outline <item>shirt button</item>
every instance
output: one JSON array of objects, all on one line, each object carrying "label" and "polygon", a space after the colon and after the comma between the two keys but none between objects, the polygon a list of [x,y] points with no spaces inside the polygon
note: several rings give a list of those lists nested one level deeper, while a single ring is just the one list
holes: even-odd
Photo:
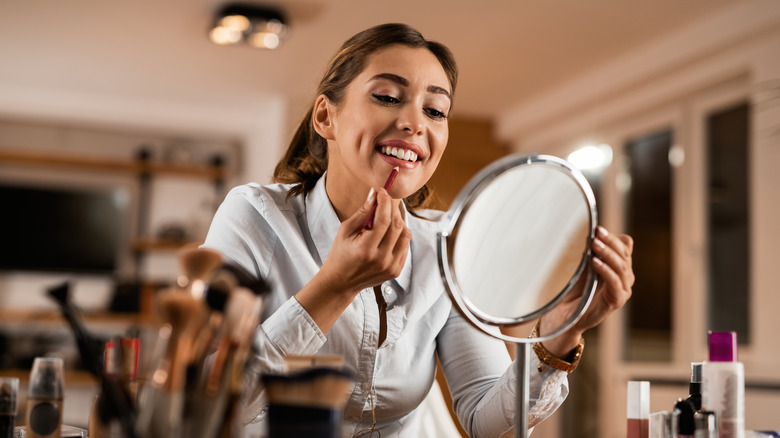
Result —
[{"label": "shirt button", "polygon": [[365,391],[367,391],[371,389],[371,383],[369,382],[364,382],[361,387]]}]

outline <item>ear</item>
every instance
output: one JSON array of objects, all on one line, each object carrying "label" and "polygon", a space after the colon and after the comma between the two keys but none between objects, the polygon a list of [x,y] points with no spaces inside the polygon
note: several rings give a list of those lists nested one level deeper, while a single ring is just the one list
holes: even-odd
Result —
[{"label": "ear", "polygon": [[333,117],[335,113],[335,109],[331,104],[328,98],[324,95],[320,95],[315,101],[312,114],[312,124],[316,132],[322,137],[327,140],[334,140],[334,122]]}]

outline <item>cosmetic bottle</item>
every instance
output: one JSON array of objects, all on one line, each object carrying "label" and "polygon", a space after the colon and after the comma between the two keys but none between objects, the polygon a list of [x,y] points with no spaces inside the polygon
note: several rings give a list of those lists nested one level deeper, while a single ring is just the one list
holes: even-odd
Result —
[{"label": "cosmetic bottle", "polygon": [[673,435],[671,427],[671,411],[658,411],[650,414],[649,425],[649,438],[672,438],[676,435]]},{"label": "cosmetic bottle", "polygon": [[689,395],[686,400],[690,401],[693,405],[695,411],[700,411],[702,406],[701,395],[702,367],[703,363],[702,362],[691,362],[691,374],[689,386]]},{"label": "cosmetic bottle", "polygon": [[650,385],[649,381],[629,381],[627,391],[627,438],[649,438],[649,405]]},{"label": "cosmetic bottle", "polygon": [[679,398],[676,402],[672,416],[672,430],[675,437],[682,438],[694,438],[695,428],[694,418],[695,410],[693,403],[686,399]]},{"label": "cosmetic bottle", "polygon": [[30,375],[27,403],[27,423],[28,427],[26,437],[31,438],[59,438],[61,434],[64,389],[63,368],[63,359],[54,357],[36,357]]},{"label": "cosmetic bottle", "polygon": [[694,438],[718,438],[718,433],[715,413],[711,411],[697,411],[694,415],[694,421],[695,429]]},{"label": "cosmetic bottle", "polygon": [[709,332],[709,360],[703,364],[702,381],[702,409],[715,412],[718,432],[720,438],[745,438],[744,422],[745,398],[744,367],[737,359],[737,337],[735,332]]}]

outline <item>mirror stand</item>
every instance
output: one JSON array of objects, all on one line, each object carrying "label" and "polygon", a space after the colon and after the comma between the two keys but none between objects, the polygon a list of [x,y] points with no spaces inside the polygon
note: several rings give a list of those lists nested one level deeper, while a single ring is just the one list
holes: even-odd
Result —
[{"label": "mirror stand", "polygon": [[516,355],[515,364],[517,372],[516,407],[517,407],[516,418],[516,430],[515,436],[518,438],[527,438],[529,435],[529,423],[528,419],[529,407],[529,390],[530,380],[529,375],[531,348],[531,343],[526,342],[516,344]]}]

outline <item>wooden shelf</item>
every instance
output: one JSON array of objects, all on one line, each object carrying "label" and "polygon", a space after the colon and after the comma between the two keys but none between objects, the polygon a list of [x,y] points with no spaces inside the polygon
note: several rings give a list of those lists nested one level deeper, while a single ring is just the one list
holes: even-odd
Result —
[{"label": "wooden shelf", "polygon": [[[61,313],[53,311],[27,310],[0,310],[0,320],[4,325],[11,324],[63,324],[67,322]],[[85,323],[90,324],[112,324],[131,325],[136,324],[141,325],[154,323],[154,319],[141,313],[123,313],[101,312],[82,312],[81,315]]]},{"label": "wooden shelf", "polygon": [[76,157],[62,154],[13,150],[0,148],[0,162],[26,165],[64,167],[98,170],[99,171],[126,172],[140,174],[165,174],[194,177],[215,180],[224,180],[226,172],[224,166],[188,165],[178,165],[148,161],[133,161],[98,157],[80,156]]},{"label": "wooden shelf", "polygon": [[[65,370],[64,375],[64,379],[65,387],[76,386],[90,386],[97,385],[99,382],[96,376],[84,370]],[[0,376],[5,377],[14,377],[18,378],[21,384],[26,384],[29,380],[30,370],[18,369],[4,369],[0,371]]]}]

